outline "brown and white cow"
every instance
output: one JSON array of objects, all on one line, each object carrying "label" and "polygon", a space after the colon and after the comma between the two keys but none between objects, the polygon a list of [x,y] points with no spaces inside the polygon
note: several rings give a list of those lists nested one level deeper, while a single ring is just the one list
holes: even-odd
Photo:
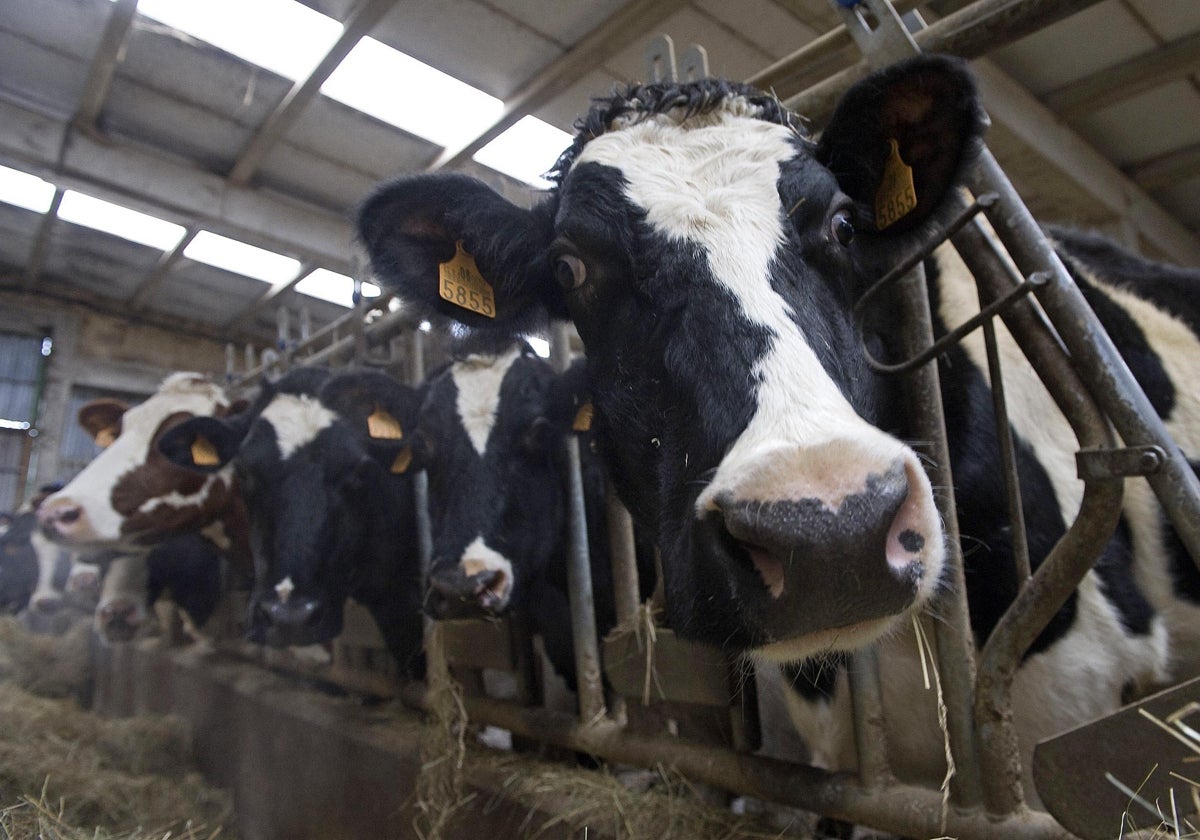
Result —
[{"label": "brown and white cow", "polygon": [[[169,375],[151,398],[131,408],[116,400],[96,400],[80,409],[79,422],[105,449],[62,489],[48,497],[37,510],[41,532],[59,544],[80,551],[113,550],[144,564],[151,549],[174,536],[200,531],[246,578],[252,574],[245,507],[237,490],[232,467],[201,475],[173,464],[158,451],[157,442],[165,432],[193,416],[227,415],[234,406],[221,387],[201,374],[184,372]],[[122,634],[145,617],[145,599],[143,595],[104,606],[121,617]]]}]

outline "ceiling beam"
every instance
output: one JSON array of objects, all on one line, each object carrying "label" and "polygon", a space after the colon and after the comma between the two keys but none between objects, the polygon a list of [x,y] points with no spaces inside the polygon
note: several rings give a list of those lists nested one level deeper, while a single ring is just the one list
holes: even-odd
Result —
[{"label": "ceiling beam", "polygon": [[49,243],[49,239],[59,220],[58,213],[65,190],[60,187],[55,190],[50,206],[43,216],[35,237],[26,266],[22,287],[26,291],[32,290],[36,286],[44,265]]},{"label": "ceiling beam", "polygon": [[1120,220],[1129,222],[1137,232],[1170,259],[1185,265],[1200,266],[1200,240],[1156,202],[1139,186],[1026,90],[989,61],[983,60],[974,64],[987,111],[996,123],[1003,125],[1050,165],[1055,167]]},{"label": "ceiling beam", "polygon": [[628,45],[632,39],[640,38],[666,18],[687,4],[687,0],[632,0],[581,39],[578,43],[526,82],[506,100],[500,117],[477,137],[455,149],[447,149],[428,167],[429,171],[460,165],[526,115],[536,110],[579,81],[584,74],[600,65]]},{"label": "ceiling beam", "polygon": [[96,49],[77,111],[72,121],[75,127],[81,130],[95,130],[98,119],[109,92],[116,68],[119,63],[121,50],[136,14],[137,0],[117,0],[112,6],[104,32]]},{"label": "ceiling beam", "polygon": [[1200,144],[1193,144],[1188,146],[1163,154],[1126,168],[1126,172],[1140,188],[1147,190],[1156,190],[1200,176]]},{"label": "ceiling beam", "polygon": [[1200,69],[1200,31],[1153,49],[1149,52],[1097,72],[1045,94],[1041,98],[1046,107],[1065,119],[1072,119],[1127,99],[1145,91],[1188,75]]},{"label": "ceiling beam", "polygon": [[94,196],[157,215],[188,227],[201,227],[347,274],[352,270],[354,227],[344,216],[294,198],[282,198],[266,190],[231,184],[220,176],[145,149],[111,140],[101,141],[85,134],[69,132],[67,124],[61,118],[41,113],[28,106],[0,97],[0,159],[43,177],[62,188],[78,188]]},{"label": "ceiling beam", "polygon": [[172,269],[182,257],[183,253],[199,231],[195,228],[189,228],[176,246],[170,251],[164,251],[157,261],[155,266],[141,282],[128,300],[128,306],[133,312],[140,313],[146,311],[149,299],[161,285]]},{"label": "ceiling beam", "polygon": [[395,4],[396,0],[362,0],[352,11],[344,23],[342,33],[336,42],[306,79],[295,83],[244,148],[226,178],[234,185],[244,185],[248,183],[269,152],[292,126],[319,93],[321,87],[346,56]]},{"label": "ceiling beam", "polygon": [[318,266],[312,263],[303,263],[295,277],[291,281],[271,287],[266,291],[255,301],[249,305],[245,309],[224,325],[223,329],[233,332],[244,328],[256,315],[273,302],[292,289]]}]

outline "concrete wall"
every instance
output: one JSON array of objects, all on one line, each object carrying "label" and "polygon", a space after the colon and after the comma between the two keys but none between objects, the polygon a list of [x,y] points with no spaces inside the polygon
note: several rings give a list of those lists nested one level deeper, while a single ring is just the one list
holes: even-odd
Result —
[{"label": "concrete wall", "polygon": [[53,351],[48,360],[46,385],[40,407],[27,484],[28,489],[59,478],[59,449],[64,427],[76,419],[67,416],[67,403],[72,388],[80,385],[123,392],[152,393],[166,375],[179,369],[222,375],[225,369],[225,346],[217,342],[179,334],[90,312],[80,305],[49,302],[36,296],[0,292],[0,331],[36,335],[48,330],[53,339]]}]

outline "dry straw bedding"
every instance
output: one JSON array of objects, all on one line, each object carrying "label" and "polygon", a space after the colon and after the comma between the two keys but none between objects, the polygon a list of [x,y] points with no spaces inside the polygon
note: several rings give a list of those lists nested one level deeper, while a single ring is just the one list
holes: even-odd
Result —
[{"label": "dry straw bedding", "polygon": [[88,677],[87,630],[76,627],[62,637],[28,636],[8,617],[0,621],[0,840],[36,838],[51,840],[157,840],[164,837],[193,839],[232,836],[232,807],[228,795],[206,785],[194,768],[188,731],[179,719],[163,716],[143,716],[113,721],[82,710],[73,698],[84,694]]}]

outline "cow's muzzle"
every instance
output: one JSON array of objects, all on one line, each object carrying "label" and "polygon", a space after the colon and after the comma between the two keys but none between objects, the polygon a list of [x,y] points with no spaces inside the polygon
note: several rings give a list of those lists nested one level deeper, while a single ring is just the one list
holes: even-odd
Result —
[{"label": "cow's muzzle", "polygon": [[425,607],[428,615],[436,619],[451,619],[497,615],[507,607],[509,590],[511,583],[503,571],[498,569],[485,569],[474,574],[466,574],[459,564],[447,565],[436,569],[430,575]]}]

